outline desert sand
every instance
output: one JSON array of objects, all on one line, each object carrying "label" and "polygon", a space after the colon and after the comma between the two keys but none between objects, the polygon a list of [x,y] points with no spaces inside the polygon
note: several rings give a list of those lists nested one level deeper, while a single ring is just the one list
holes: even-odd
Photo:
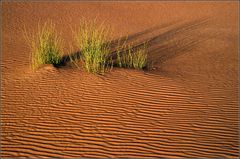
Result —
[{"label": "desert sand", "polygon": [[[1,96],[1,158],[22,157],[36,158],[43,157],[58,157],[62,158],[79,157],[108,157],[112,158],[129,157],[164,157],[168,158],[185,157],[205,157],[209,158],[218,157],[237,158],[239,154],[238,110],[238,47],[239,41],[238,24],[238,2],[163,2],[158,2],[20,2],[2,2]],[[149,58],[154,61],[154,67],[152,71],[115,68],[104,76],[91,74],[68,66],[57,68],[50,66],[41,68],[35,72],[31,71],[29,61],[30,50],[24,40],[22,33],[23,26],[36,29],[38,20],[45,20],[49,19],[56,23],[67,44],[72,42],[71,26],[78,24],[81,18],[92,19],[97,16],[100,21],[104,21],[115,29],[112,37],[117,38],[128,35],[131,40],[139,42],[144,39],[148,39],[150,43],[149,50]]]}]

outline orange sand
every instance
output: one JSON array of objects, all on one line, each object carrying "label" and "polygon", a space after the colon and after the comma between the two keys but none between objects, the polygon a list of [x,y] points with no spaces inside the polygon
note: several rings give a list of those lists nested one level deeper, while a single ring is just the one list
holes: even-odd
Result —
[{"label": "orange sand", "polygon": [[[1,94],[1,158],[8,157],[110,157],[165,157],[169,158],[180,157],[224,157],[235,158],[239,155],[237,79],[238,61],[238,2],[92,2],[34,2],[30,3],[2,2],[2,25]],[[138,34],[138,36],[132,36],[133,40],[150,39],[149,58],[154,60],[154,71],[140,71],[115,68],[104,76],[88,74],[75,68],[63,67],[58,69],[50,66],[40,69],[34,73],[29,68],[29,59],[30,51],[24,41],[21,30],[24,25],[29,28],[36,28],[38,19],[44,20],[48,18],[54,21],[62,32],[67,44],[72,41],[70,27],[78,23],[81,17],[91,19],[97,16],[99,20],[104,20],[115,29],[114,37]],[[155,26],[160,26],[147,32],[141,32]]]}]

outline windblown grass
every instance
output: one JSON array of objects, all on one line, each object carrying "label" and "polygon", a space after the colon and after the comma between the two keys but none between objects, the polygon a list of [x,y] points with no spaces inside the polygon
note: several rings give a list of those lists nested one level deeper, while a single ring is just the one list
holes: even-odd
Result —
[{"label": "windblown grass", "polygon": [[134,49],[132,45],[128,44],[127,46],[124,42],[124,44],[119,46],[120,49],[117,49],[117,64],[119,67],[130,68],[138,69],[142,69],[147,66],[147,48],[146,43],[142,46],[138,48]]},{"label": "windblown grass", "polygon": [[30,61],[31,59],[31,65],[33,70],[37,69],[40,65],[45,64],[50,64],[57,65],[60,63],[62,55],[63,49],[63,42],[55,28],[55,26],[51,21],[47,21],[42,25],[38,24],[38,27],[36,32],[31,32],[26,29],[26,26],[24,29],[24,36],[28,44],[31,49],[31,56]]},{"label": "windblown grass", "polygon": [[110,35],[110,28],[105,26],[104,23],[98,24],[97,24],[96,20],[92,21],[90,21],[83,20],[80,24],[73,32],[75,36],[74,36],[76,43],[76,45],[81,52],[82,61],[83,65],[87,72],[102,74],[108,70],[112,68],[112,59],[110,55],[110,45],[109,41]]},{"label": "windblown grass", "polygon": [[138,69],[144,69],[142,68],[146,67],[147,61],[147,55],[146,46],[142,47],[144,48],[140,48],[136,50],[137,51],[133,53],[132,58],[132,64],[133,68]]}]

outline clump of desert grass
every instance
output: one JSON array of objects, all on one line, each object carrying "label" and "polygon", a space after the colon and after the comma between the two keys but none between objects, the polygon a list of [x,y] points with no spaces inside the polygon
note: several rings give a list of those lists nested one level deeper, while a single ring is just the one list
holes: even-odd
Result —
[{"label": "clump of desert grass", "polygon": [[45,64],[51,64],[56,65],[60,64],[62,55],[63,55],[63,41],[60,36],[55,27],[55,23],[54,25],[52,21],[48,21],[42,24],[38,23],[37,31],[33,32],[31,32],[24,27],[24,31],[23,29],[25,39],[29,46],[31,50],[31,54],[30,58],[31,62],[31,66],[33,70],[36,70],[40,65]]},{"label": "clump of desert grass", "polygon": [[[110,26],[106,26],[104,22],[97,23],[96,19],[92,21],[88,21],[83,18],[80,23],[75,28],[71,28],[74,38],[77,53],[73,53],[73,45],[69,43],[70,52],[68,52],[69,61],[73,64],[78,68],[82,68],[88,72],[96,74],[103,74],[113,68],[113,64],[115,66],[126,68],[143,69],[147,66],[147,43],[145,42],[139,45],[135,46],[132,44],[127,44],[128,38],[119,40],[117,46],[112,46],[112,30]],[[59,65],[67,60],[63,56],[63,41],[60,36],[60,33],[56,29],[55,25],[51,21],[47,21],[42,24],[38,23],[38,26],[36,31],[31,32],[25,27],[23,31],[24,32],[24,36],[31,50],[31,54],[30,58],[32,70],[36,70],[41,64],[52,64],[55,66]],[[117,56],[113,56],[112,50],[116,50]]]},{"label": "clump of desert grass", "polygon": [[132,44],[127,44],[124,42],[123,44],[118,46],[117,53],[117,65],[120,67],[127,68],[142,69],[147,66],[147,43],[145,43],[141,46],[136,48],[134,48]]},{"label": "clump of desert grass", "polygon": [[110,49],[110,38],[111,36],[110,27],[106,26],[103,22],[99,24],[97,23],[96,19],[92,21],[82,20],[78,26],[73,30],[75,42],[78,49],[80,50],[83,67],[87,72],[101,74],[111,69],[113,65],[112,60]]}]

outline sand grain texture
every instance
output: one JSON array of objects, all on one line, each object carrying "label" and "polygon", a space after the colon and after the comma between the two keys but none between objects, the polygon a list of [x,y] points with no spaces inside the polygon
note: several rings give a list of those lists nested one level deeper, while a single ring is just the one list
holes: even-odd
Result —
[{"label": "sand grain texture", "polygon": [[[237,158],[239,154],[238,109],[237,69],[238,65],[238,2],[168,2],[101,2],[83,2],[53,2],[19,3],[3,2],[2,7],[2,22],[1,97],[1,158],[10,157],[28,157],[32,158],[47,157],[112,157],[165,157],[169,158],[182,157],[201,157],[214,158],[218,157]],[[56,22],[66,41],[72,41],[69,25],[76,25],[81,17],[93,19],[96,15],[101,19],[115,28],[114,37],[119,37],[129,34],[133,41],[141,42],[144,38],[149,40],[149,58],[154,61],[154,71],[142,71],[122,69],[115,69],[103,76],[89,74],[75,68],[68,67],[56,68],[50,66],[44,67],[33,73],[29,68],[29,60],[30,50],[24,42],[21,29],[24,25],[28,27],[36,28],[38,19],[45,20],[49,18]]]}]

